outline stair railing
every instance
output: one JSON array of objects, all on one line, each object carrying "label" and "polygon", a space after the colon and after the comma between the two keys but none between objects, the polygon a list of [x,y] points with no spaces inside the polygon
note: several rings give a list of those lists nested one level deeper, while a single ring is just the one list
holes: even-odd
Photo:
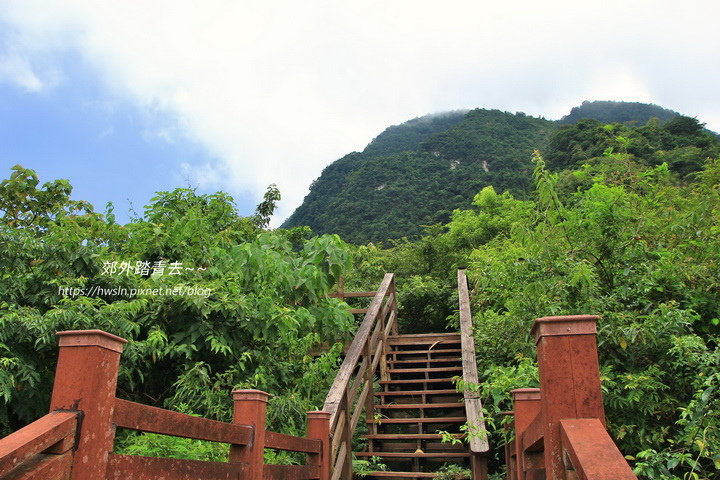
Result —
[{"label": "stair railing", "polygon": [[[397,334],[397,307],[395,291],[394,274],[388,273],[384,278],[367,310],[363,321],[348,351],[325,401],[323,410],[330,413],[331,461],[332,480],[352,479],[352,438],[363,413],[370,415],[373,411],[373,385],[375,376],[379,368],[381,377],[387,378],[387,369],[385,353],[386,340],[390,333]],[[371,430],[375,426],[370,424]]]},{"label": "stair railing", "polygon": [[601,389],[596,337],[597,316],[587,315],[538,318],[531,329],[536,339],[540,384],[540,389],[519,389],[512,392],[514,403],[513,417],[514,439],[506,448],[508,480],[523,480],[537,478],[552,480],[578,479],[589,480],[633,480],[637,478],[605,429],[605,416]]},{"label": "stair railing", "polygon": [[[345,301],[349,299],[366,298],[374,298],[378,291],[350,292],[346,292],[344,284],[345,280],[344,277],[340,277],[337,286],[337,292],[331,294],[328,296],[340,299],[341,301]],[[368,312],[368,308],[353,308],[351,307],[349,312],[355,315],[360,314],[365,314]]]},{"label": "stair railing", "polygon": [[464,401],[468,428],[469,448],[472,455],[471,460],[471,468],[474,479],[487,478],[487,456],[489,452],[489,445],[480,396],[476,388],[479,384],[475,351],[475,345],[472,327],[472,318],[467,277],[464,269],[458,269],[458,285],[462,362],[463,369]]}]

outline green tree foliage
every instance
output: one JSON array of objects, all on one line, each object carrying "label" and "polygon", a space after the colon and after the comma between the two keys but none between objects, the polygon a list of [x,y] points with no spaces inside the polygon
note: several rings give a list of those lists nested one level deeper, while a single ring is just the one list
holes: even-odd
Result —
[{"label": "green tree foliage", "polygon": [[[457,299],[441,286],[454,284],[454,267],[467,265],[473,291],[475,338],[485,406],[500,426],[501,412],[512,409],[508,393],[513,388],[537,386],[534,342],[529,333],[534,319],[545,315],[600,314],[598,341],[606,410],[610,432],[641,478],[713,478],[720,463],[720,393],[718,389],[720,314],[720,274],[718,270],[720,210],[720,162],[710,158],[692,177],[684,177],[666,164],[656,165],[630,153],[613,151],[579,168],[554,172],[549,170],[543,158],[536,152],[534,176],[536,189],[531,202],[486,188],[476,195],[471,208],[455,210],[448,225],[431,227],[418,242],[400,242],[387,251],[358,248],[366,268],[352,273],[372,275],[380,263],[398,272],[398,291],[412,302],[413,331],[434,330],[444,322],[455,323],[451,311]],[[503,441],[501,429],[492,433],[492,444],[498,447]],[[503,464],[498,455],[495,466]],[[419,318],[430,319],[419,325]]]},{"label": "green tree foliage", "polygon": [[[717,302],[720,283],[715,258],[720,247],[716,233],[718,223],[717,162],[708,162],[697,183],[687,186],[677,185],[667,167],[644,168],[623,186],[609,179],[607,168],[579,191],[564,196],[560,192],[561,177],[546,170],[542,159],[537,157],[538,202],[534,214],[510,227],[510,236],[499,236],[470,253],[470,273],[475,277],[478,347],[485,371],[494,371],[502,365],[513,364],[515,355],[533,356],[533,344],[527,336],[534,318],[547,315],[585,313],[601,314],[599,344],[608,421],[623,452],[663,452],[667,469],[679,473],[693,471],[706,475],[714,469],[720,453],[717,432],[719,414],[715,386],[718,353],[716,339],[720,309]],[[649,472],[659,464],[653,459],[653,467],[638,463],[638,471]],[[588,168],[576,175],[589,176]]]},{"label": "green tree foliage", "polygon": [[34,171],[17,166],[10,179],[1,183],[3,215],[0,219],[0,236],[4,247],[0,254],[0,431],[4,434],[44,414],[47,408],[57,354],[56,331],[76,329],[102,329],[130,340],[122,357],[119,387],[120,396],[143,403],[195,413],[227,421],[232,411],[230,393],[231,388],[259,388],[275,395],[269,408],[272,426],[290,433],[304,429],[304,411],[320,407],[341,353],[337,347],[316,358],[308,353],[318,342],[333,342],[353,327],[353,319],[343,304],[327,295],[349,264],[350,257],[344,242],[334,235],[309,238],[298,246],[291,243],[287,234],[263,230],[279,195],[272,185],[254,217],[241,218],[227,194],[200,195],[186,188],[157,194],[142,216],[121,227],[110,218],[93,212],[87,204],[70,200],[71,187],[63,180],[40,185]]},{"label": "green tree foliage", "polygon": [[653,166],[665,163],[669,165],[670,169],[684,177],[701,170],[706,158],[716,158],[720,152],[720,142],[716,136],[703,130],[703,125],[694,118],[678,116],[660,126],[656,123],[651,122],[641,127],[628,127],[618,123],[604,124],[594,119],[584,119],[573,125],[565,126],[550,139],[545,155],[549,168],[556,170],[577,168],[584,164],[605,163],[607,158],[619,155],[634,160],[641,165]]},{"label": "green tree foliage", "polygon": [[2,224],[14,228],[31,230],[37,232],[44,231],[54,221],[59,220],[67,215],[75,215],[81,212],[92,212],[92,208],[88,203],[79,201],[70,201],[69,199],[72,188],[67,180],[58,180],[44,184],[41,188],[37,188],[39,184],[39,179],[33,170],[25,169],[17,164],[12,170],[11,177],[0,182],[0,212],[2,212]]},{"label": "green tree foliage", "polygon": [[653,118],[659,121],[667,121],[681,114],[674,111],[655,105],[636,102],[596,101],[584,101],[582,105],[572,108],[569,115],[563,117],[558,123],[567,124],[572,124],[584,119],[593,119],[603,123],[618,123],[630,125],[643,125]]},{"label": "green tree foliage", "polygon": [[407,152],[417,151],[424,140],[433,135],[447,130],[463,121],[467,112],[461,111],[455,111],[436,114],[426,115],[388,128],[369,143],[362,153],[368,157],[376,157],[392,155]]}]

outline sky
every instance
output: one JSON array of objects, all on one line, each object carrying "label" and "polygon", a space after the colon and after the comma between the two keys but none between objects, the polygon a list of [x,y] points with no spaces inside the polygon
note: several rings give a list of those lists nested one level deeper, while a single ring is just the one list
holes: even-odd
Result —
[{"label": "sky", "polygon": [[558,120],[585,100],[637,101],[657,104],[698,119],[720,133],[720,3],[707,0],[563,0],[447,1],[403,0],[328,1],[162,0],[0,0],[0,178],[8,178],[13,164],[36,170],[42,182],[65,178],[74,186],[73,199],[90,201],[101,213],[111,201],[120,222],[142,212],[156,192],[182,187],[197,188],[199,193],[229,192],[235,199],[241,214],[251,215],[269,185],[276,184],[282,195],[271,225],[278,225],[298,207],[323,168],[351,151],[359,151],[386,128],[429,113],[476,108],[492,108]]}]

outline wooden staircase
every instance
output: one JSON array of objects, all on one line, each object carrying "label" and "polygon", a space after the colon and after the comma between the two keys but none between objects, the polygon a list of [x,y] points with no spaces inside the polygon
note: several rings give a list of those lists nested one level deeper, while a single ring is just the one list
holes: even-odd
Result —
[{"label": "wooden staircase", "polygon": [[[465,385],[478,385],[478,380],[467,283],[464,271],[460,269],[458,276],[460,307],[460,333],[399,335],[398,329],[394,274],[386,274],[377,291],[348,293],[340,289],[337,296],[342,299],[369,296],[373,299],[367,309],[351,310],[365,315],[327,396],[323,409],[330,414],[331,458],[331,480],[350,480],[357,477],[353,471],[353,457],[370,460],[372,464],[385,464],[385,469],[375,468],[365,479],[391,478],[411,480],[436,477],[436,471],[445,463],[466,465],[471,471],[471,480],[487,480],[488,443],[479,395],[469,389],[458,393],[455,388],[455,378],[461,378]],[[466,439],[463,430],[465,425],[475,433]]]},{"label": "wooden staircase", "polygon": [[368,458],[377,457],[381,463],[387,466],[387,471],[376,471],[364,478],[372,479],[377,478],[409,479],[433,478],[437,469],[446,463],[457,463],[470,468],[469,460],[471,456],[461,428],[467,421],[463,399],[463,394],[456,391],[454,379],[462,376],[461,335],[456,333],[395,335],[387,337],[386,368],[382,372],[375,398],[373,411],[366,419],[368,433],[361,437],[368,442],[364,451],[355,453],[358,458]]}]

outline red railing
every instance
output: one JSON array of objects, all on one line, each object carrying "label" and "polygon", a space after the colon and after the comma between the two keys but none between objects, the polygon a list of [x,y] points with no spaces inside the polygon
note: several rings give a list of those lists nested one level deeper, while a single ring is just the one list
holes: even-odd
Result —
[{"label": "red railing", "polygon": [[601,390],[596,338],[597,316],[581,315],[538,318],[532,330],[536,340],[540,381],[540,389],[519,389],[512,392],[514,401],[513,424],[515,439],[506,446],[508,480],[528,480],[533,479],[628,480],[637,478],[605,429],[605,417]]},{"label": "red railing", "polygon": [[[273,480],[290,479],[329,480],[330,474],[329,412],[308,412],[307,438],[296,437],[265,431],[265,416],[269,394],[255,390],[233,391],[234,406],[233,423],[224,423],[147,406],[116,398],[115,393],[120,356],[126,340],[99,330],[60,332],[60,349],[50,409],[51,413],[0,441],[0,480],[57,480],[61,479],[80,480],[146,480],[163,478],[184,479],[230,479]],[[229,462],[225,463],[112,454],[116,427],[140,431],[230,444]],[[263,455],[266,448],[307,454],[305,465],[265,465]]]}]

